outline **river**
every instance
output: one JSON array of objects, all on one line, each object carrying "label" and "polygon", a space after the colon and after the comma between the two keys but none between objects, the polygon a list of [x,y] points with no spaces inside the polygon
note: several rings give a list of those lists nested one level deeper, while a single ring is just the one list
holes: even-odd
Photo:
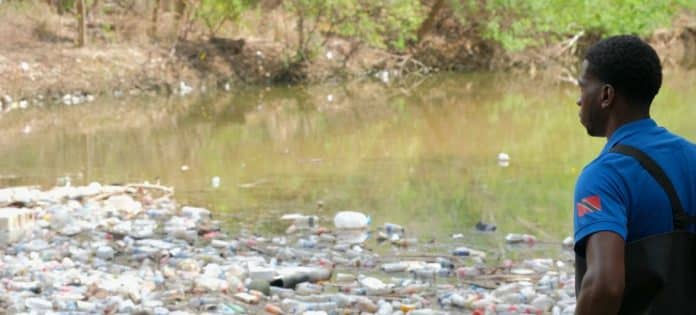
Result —
[{"label": "river", "polygon": [[[495,74],[439,74],[421,81],[389,86],[375,80],[305,86],[241,88],[233,91],[169,98],[146,96],[119,98],[99,97],[95,102],[76,106],[49,106],[0,114],[0,186],[31,185],[52,186],[70,181],[74,185],[92,182],[115,183],[146,181],[175,186],[178,201],[211,208],[230,230],[246,229],[261,234],[281,233],[287,227],[277,219],[283,214],[296,212],[319,215],[328,227],[336,210],[356,210],[370,215],[375,226],[388,222],[400,224],[422,241],[445,240],[454,232],[476,237],[472,227],[479,221],[497,224],[499,233],[522,232],[535,234],[539,239],[557,243],[572,232],[572,191],[578,173],[600,150],[606,140],[588,137],[578,120],[578,89],[570,84],[515,75]],[[665,72],[665,83],[653,106],[653,117],[662,125],[696,142],[696,71]],[[510,158],[509,167],[499,166],[497,155],[505,152]],[[212,185],[213,177],[219,177],[219,188]]]}]

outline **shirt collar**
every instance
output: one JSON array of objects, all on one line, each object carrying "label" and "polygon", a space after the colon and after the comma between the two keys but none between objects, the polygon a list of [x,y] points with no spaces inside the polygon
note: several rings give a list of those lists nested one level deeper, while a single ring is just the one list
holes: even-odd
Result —
[{"label": "shirt collar", "polygon": [[607,143],[603,149],[602,154],[610,150],[617,144],[623,140],[639,132],[639,131],[649,129],[657,126],[656,122],[650,118],[645,118],[625,124],[616,129],[612,135],[608,138]]}]

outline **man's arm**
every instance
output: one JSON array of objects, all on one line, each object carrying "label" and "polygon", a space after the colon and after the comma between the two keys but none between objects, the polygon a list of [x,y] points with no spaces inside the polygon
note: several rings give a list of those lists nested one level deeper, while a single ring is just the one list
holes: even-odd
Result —
[{"label": "man's arm", "polygon": [[621,304],[625,283],[624,255],[625,245],[623,238],[614,232],[601,231],[588,236],[585,252],[587,265],[587,270],[582,281],[582,286],[577,300],[576,315],[595,314],[617,314]]}]

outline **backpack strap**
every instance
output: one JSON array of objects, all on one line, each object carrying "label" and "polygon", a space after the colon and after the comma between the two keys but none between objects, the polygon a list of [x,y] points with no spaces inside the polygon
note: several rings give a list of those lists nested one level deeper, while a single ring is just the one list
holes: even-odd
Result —
[{"label": "backpack strap", "polygon": [[638,160],[642,167],[654,178],[667,194],[671,202],[673,218],[673,223],[676,230],[684,230],[689,224],[696,224],[696,216],[690,216],[686,214],[673,185],[663,170],[655,161],[642,151],[632,146],[617,144],[609,151],[611,152],[631,156]]}]

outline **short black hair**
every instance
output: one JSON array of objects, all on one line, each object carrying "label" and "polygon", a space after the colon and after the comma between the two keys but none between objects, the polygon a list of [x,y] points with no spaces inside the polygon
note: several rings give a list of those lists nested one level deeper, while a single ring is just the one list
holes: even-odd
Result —
[{"label": "short black hair", "polygon": [[589,64],[587,71],[603,82],[612,85],[618,93],[640,106],[649,107],[661,87],[662,79],[662,70],[659,57],[653,48],[637,36],[627,35],[620,35],[606,38],[596,43],[589,48],[585,56]]}]

